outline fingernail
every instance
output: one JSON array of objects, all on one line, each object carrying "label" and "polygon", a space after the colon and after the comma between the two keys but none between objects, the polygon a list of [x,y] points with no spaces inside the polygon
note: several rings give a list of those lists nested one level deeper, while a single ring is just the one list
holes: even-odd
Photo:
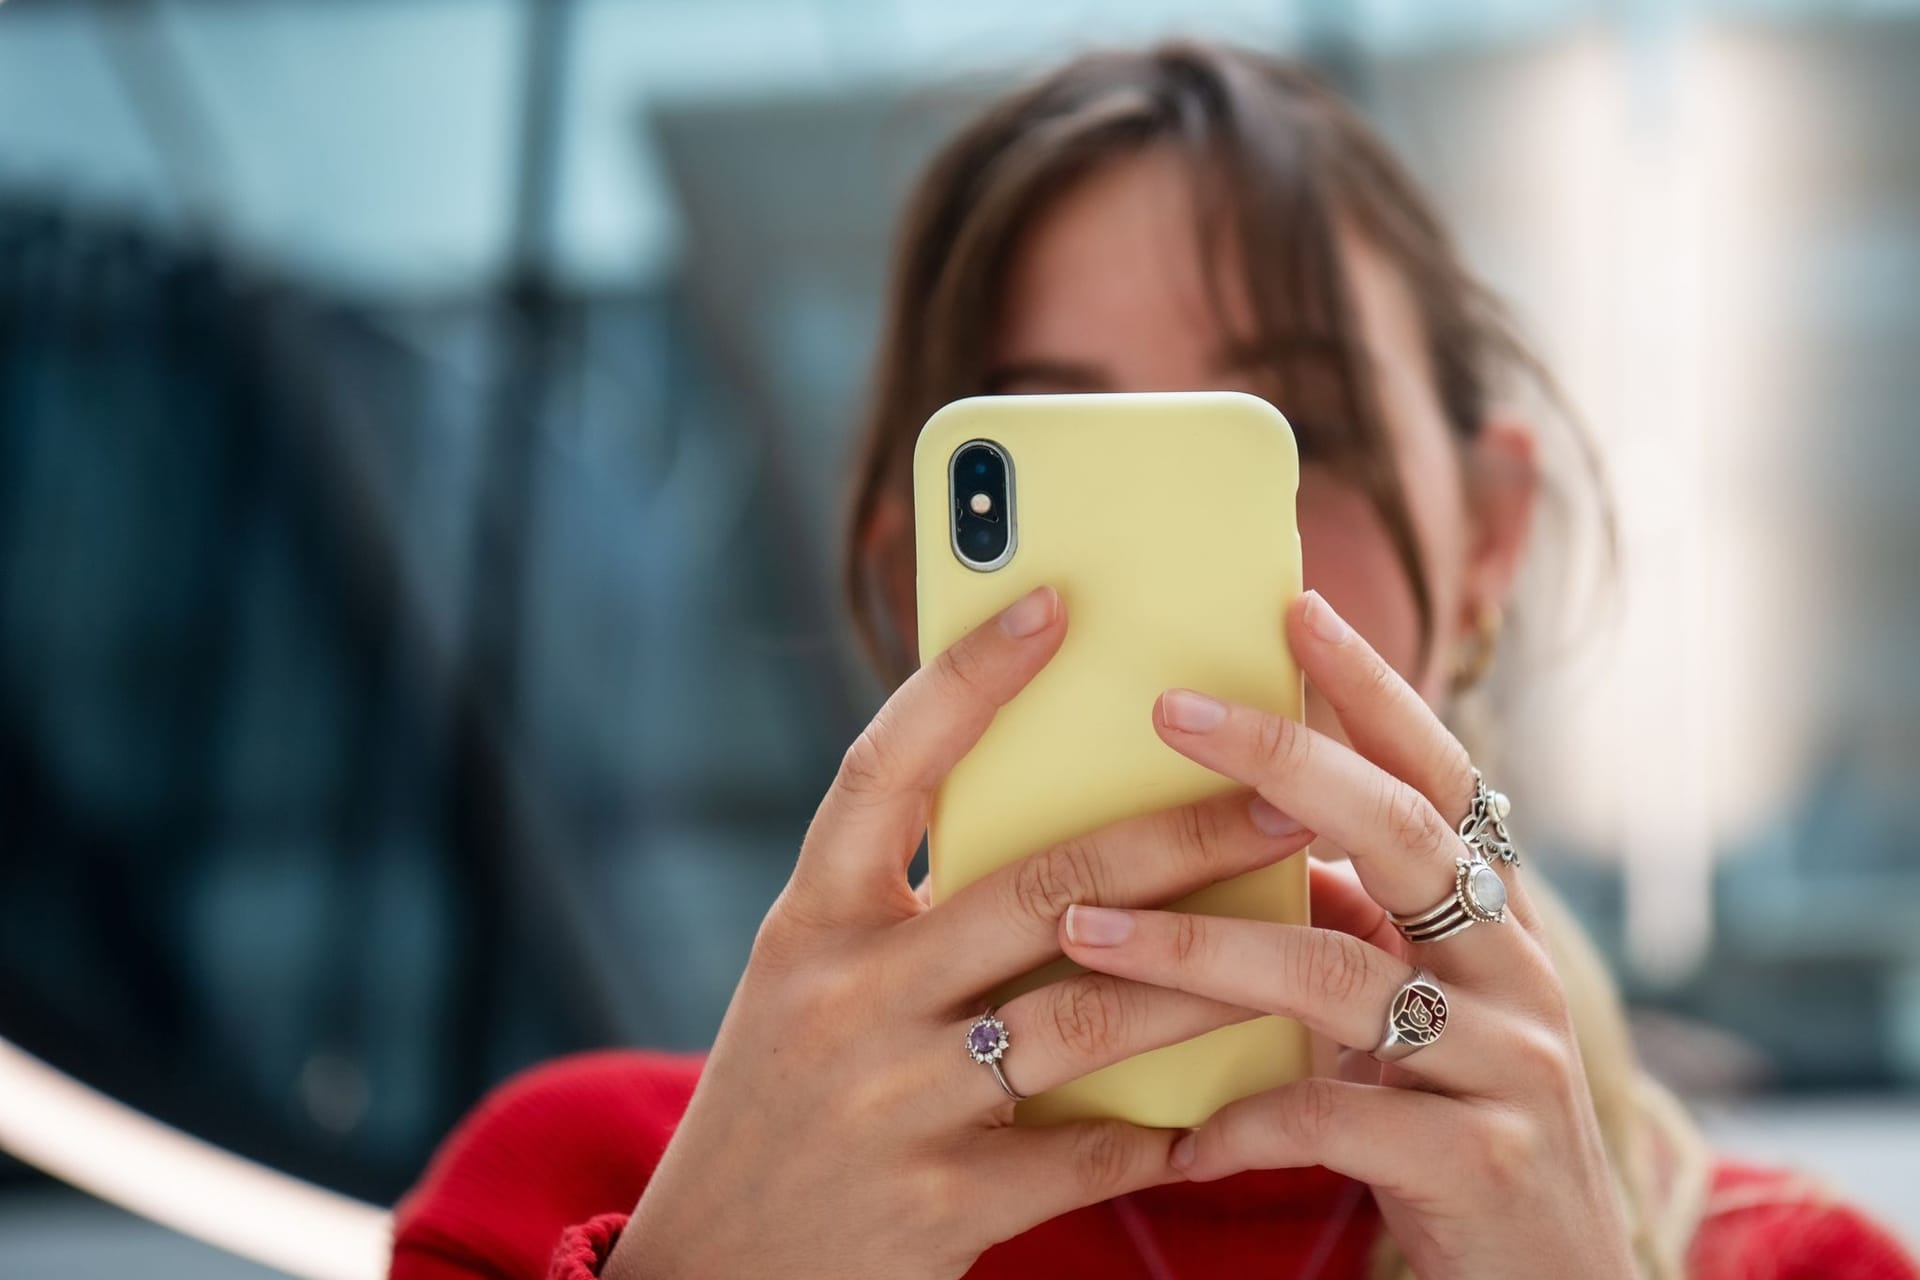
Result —
[{"label": "fingernail", "polygon": [[1066,914],[1066,928],[1069,939],[1077,944],[1088,946],[1111,946],[1125,941],[1134,931],[1134,923],[1131,914],[1124,911],[1075,904],[1069,907]]},{"label": "fingernail", "polygon": [[1200,733],[1209,732],[1220,724],[1226,714],[1226,707],[1216,699],[1188,690],[1170,690],[1162,695],[1163,719],[1168,726],[1187,732]]},{"label": "fingernail", "polygon": [[1301,831],[1303,825],[1259,796],[1254,796],[1249,807],[1251,820],[1257,829],[1267,835],[1277,837],[1294,835]]},{"label": "fingernail", "polygon": [[1194,1160],[1197,1146],[1196,1133],[1189,1131],[1175,1143],[1170,1154],[1170,1160],[1174,1167],[1183,1170],[1190,1168]]},{"label": "fingernail", "polygon": [[1005,634],[1014,638],[1029,637],[1043,630],[1053,619],[1058,598],[1051,587],[1043,585],[1032,590],[1004,610],[999,617],[999,625]]},{"label": "fingernail", "polygon": [[1332,644],[1342,643],[1352,634],[1351,629],[1318,592],[1309,590],[1306,594],[1308,601],[1306,608],[1306,622],[1313,634],[1323,641]]}]

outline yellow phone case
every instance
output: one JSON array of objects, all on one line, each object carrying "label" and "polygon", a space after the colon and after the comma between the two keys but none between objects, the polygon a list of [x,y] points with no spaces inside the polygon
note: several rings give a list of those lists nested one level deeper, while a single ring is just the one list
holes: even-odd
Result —
[{"label": "yellow phone case", "polygon": [[[1036,584],[1052,583],[1065,601],[1069,632],[1056,658],[997,717],[936,796],[929,833],[933,901],[1023,856],[1129,816],[1177,806],[1237,786],[1178,755],[1158,738],[1151,720],[1153,700],[1166,688],[1183,685],[1299,719],[1303,682],[1284,639],[1283,611],[1302,586],[1294,506],[1299,463],[1292,431],[1278,410],[1256,397],[1232,392],[1189,393],[976,397],[945,406],[921,430],[914,455],[919,649],[924,662]],[[1224,1103],[1309,1074],[1307,1036],[1296,1020],[1265,1016],[1119,1062],[1017,1105],[1016,1119],[1027,1125],[1106,1116],[1158,1127],[1196,1126]],[[1015,545],[1004,567],[984,572],[961,562],[950,543],[950,459],[976,438],[993,442],[1009,457]],[[1310,919],[1305,851],[1274,865],[1204,889],[1170,904],[1180,910],[1297,923]],[[1063,958],[990,994],[995,1003],[1080,970]],[[1009,1061],[1017,1061],[1020,1028],[1010,1027]]]}]

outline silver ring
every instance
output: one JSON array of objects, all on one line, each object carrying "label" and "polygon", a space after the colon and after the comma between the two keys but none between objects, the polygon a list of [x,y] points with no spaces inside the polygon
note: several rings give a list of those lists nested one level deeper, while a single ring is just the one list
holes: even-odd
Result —
[{"label": "silver ring", "polygon": [[1385,1032],[1370,1056],[1382,1062],[1395,1062],[1438,1040],[1446,1026],[1449,1014],[1447,998],[1429,971],[1417,967],[1396,993],[1389,1006]]},{"label": "silver ring", "polygon": [[1487,861],[1497,858],[1511,866],[1518,865],[1520,857],[1504,824],[1511,811],[1511,802],[1504,792],[1489,790],[1477,766],[1473,771],[1474,791],[1467,814],[1459,824],[1458,833],[1476,855]]},{"label": "silver ring", "polygon": [[1017,1102],[1025,1100],[1029,1096],[1016,1091],[1006,1079],[1000,1063],[1009,1045],[1009,1035],[1005,1024],[995,1015],[997,1006],[993,1006],[969,1026],[965,1039],[968,1054],[973,1060],[990,1067],[997,1082],[1008,1097]]},{"label": "silver ring", "polygon": [[1386,913],[1395,927],[1409,942],[1428,943],[1450,937],[1478,923],[1497,923],[1504,919],[1507,896],[1506,885],[1492,865],[1475,851],[1474,856],[1456,859],[1455,883],[1450,893],[1430,908],[1408,914]]}]

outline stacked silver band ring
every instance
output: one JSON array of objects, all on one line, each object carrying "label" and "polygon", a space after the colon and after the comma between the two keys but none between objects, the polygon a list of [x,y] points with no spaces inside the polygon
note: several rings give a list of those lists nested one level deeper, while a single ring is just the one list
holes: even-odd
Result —
[{"label": "stacked silver band ring", "polygon": [[1024,1100],[1029,1096],[1015,1090],[1007,1080],[1000,1064],[1009,1045],[1009,1036],[1006,1026],[995,1014],[997,1008],[991,1007],[970,1025],[966,1035],[966,1044],[969,1055],[976,1061],[990,1067],[997,1082],[1007,1096],[1017,1102]]},{"label": "stacked silver band ring", "polygon": [[1496,857],[1509,865],[1517,865],[1520,858],[1504,824],[1512,805],[1503,793],[1488,789],[1478,768],[1473,770],[1474,791],[1467,814],[1457,829],[1467,848],[1468,856],[1456,859],[1455,885],[1448,895],[1426,910],[1405,914],[1387,913],[1397,930],[1410,942],[1434,942],[1454,935],[1479,923],[1497,923],[1503,919],[1508,897],[1506,885],[1489,859]]},{"label": "stacked silver band ring", "polygon": [[1456,934],[1478,923],[1503,920],[1507,896],[1505,882],[1484,858],[1457,858],[1454,890],[1435,905],[1423,911],[1409,914],[1388,913],[1389,918],[1403,937],[1412,942],[1434,942]]}]

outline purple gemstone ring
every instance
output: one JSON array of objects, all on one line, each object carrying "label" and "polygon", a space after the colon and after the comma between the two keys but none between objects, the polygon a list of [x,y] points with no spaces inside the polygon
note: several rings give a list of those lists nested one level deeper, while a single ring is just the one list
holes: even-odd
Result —
[{"label": "purple gemstone ring", "polygon": [[996,1007],[991,1007],[969,1026],[966,1036],[966,1044],[969,1055],[975,1061],[989,1066],[1003,1091],[1014,1101],[1022,1101],[1028,1096],[1015,1090],[1006,1079],[1000,1063],[1010,1043],[1006,1025],[996,1015]]}]

